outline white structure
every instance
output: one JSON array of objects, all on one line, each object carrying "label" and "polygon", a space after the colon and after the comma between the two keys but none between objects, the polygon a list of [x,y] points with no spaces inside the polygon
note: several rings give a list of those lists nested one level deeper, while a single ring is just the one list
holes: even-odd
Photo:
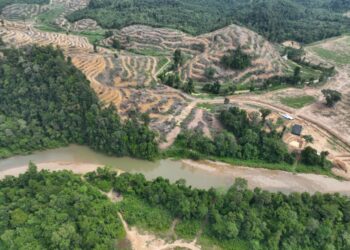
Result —
[{"label": "white structure", "polygon": [[293,120],[294,119],[291,115],[287,114],[282,114],[282,117],[289,120]]}]

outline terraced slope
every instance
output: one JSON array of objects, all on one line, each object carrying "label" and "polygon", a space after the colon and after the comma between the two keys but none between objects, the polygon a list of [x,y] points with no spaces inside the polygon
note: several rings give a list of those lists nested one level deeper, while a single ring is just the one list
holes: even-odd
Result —
[{"label": "terraced slope", "polygon": [[[107,105],[114,104],[121,115],[125,117],[129,111],[134,110],[149,113],[151,120],[151,127],[165,137],[177,125],[177,121],[181,122],[184,116],[183,112],[186,108],[190,99],[180,92],[165,86],[155,86],[152,88],[143,88],[154,78],[155,74],[156,58],[138,56],[134,57],[128,54],[122,55],[118,58],[110,51],[99,47],[97,54],[93,52],[93,47],[86,38],[78,36],[58,33],[43,32],[36,29],[29,24],[22,22],[5,21],[4,26],[0,26],[0,34],[5,42],[12,45],[21,46],[33,44],[59,46],[67,56],[71,57],[73,62],[87,77],[91,81],[91,85],[102,101]],[[144,71],[149,71],[148,78]],[[176,119],[179,115],[180,119]]]},{"label": "terraced slope", "polygon": [[2,14],[6,19],[10,20],[15,19],[15,20],[28,19],[32,18],[45,11],[48,10],[48,5],[30,4],[13,4],[7,6],[2,10]]},{"label": "terraced slope", "polygon": [[[125,48],[139,54],[155,54],[159,56],[171,57],[174,50],[178,48],[184,53],[187,60],[181,68],[181,79],[185,80],[190,77],[198,81],[206,81],[204,72],[207,67],[212,67],[217,71],[215,78],[225,81],[226,80],[233,81],[237,83],[245,83],[257,81],[273,76],[282,74],[284,63],[278,52],[273,45],[257,34],[249,30],[236,25],[232,25],[214,32],[195,37],[179,31],[169,29],[155,28],[139,25],[127,27],[121,30],[116,36]],[[220,64],[220,59],[227,51],[238,48],[240,47],[254,58],[252,67],[242,71],[225,70]]]}]

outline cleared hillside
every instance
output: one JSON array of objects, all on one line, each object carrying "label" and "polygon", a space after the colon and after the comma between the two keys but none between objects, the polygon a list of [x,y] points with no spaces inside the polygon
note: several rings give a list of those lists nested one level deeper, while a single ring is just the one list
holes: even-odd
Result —
[{"label": "cleared hillside", "polygon": [[[181,49],[186,60],[181,68],[181,79],[184,80],[191,78],[200,81],[206,81],[205,69],[211,67],[216,71],[215,77],[216,79],[233,81],[237,83],[245,83],[268,78],[273,76],[282,74],[282,70],[285,66],[283,61],[274,45],[265,40],[263,37],[245,28],[235,25],[234,24],[214,32],[195,37],[176,30],[161,28],[153,28],[148,26],[137,25],[124,28],[115,36],[121,43],[124,48],[137,54],[153,55],[159,58],[165,57],[172,61],[172,54],[177,49]],[[242,71],[226,70],[220,63],[221,57],[231,50],[236,49],[240,47],[253,58],[252,66]],[[108,40],[104,42],[108,43]],[[140,68],[147,69],[143,67]]]}]

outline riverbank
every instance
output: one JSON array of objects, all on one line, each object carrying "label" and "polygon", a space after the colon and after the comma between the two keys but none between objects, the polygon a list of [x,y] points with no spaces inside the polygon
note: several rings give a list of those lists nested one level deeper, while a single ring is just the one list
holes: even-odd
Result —
[{"label": "riverbank", "polygon": [[[55,162],[48,162],[36,164],[37,167],[39,171],[45,169],[45,170],[54,171],[58,171],[67,170],[77,174],[83,174],[97,170],[97,168],[102,166],[103,165],[96,164],[92,164],[73,162],[62,162],[59,161]],[[16,176],[16,177],[26,172],[28,168],[28,165],[24,165],[17,167],[13,168],[4,170],[0,170],[0,179],[2,179],[6,177],[7,176]]]},{"label": "riverbank", "polygon": [[315,174],[294,173],[278,170],[272,170],[260,168],[252,168],[240,166],[235,166],[225,163],[206,160],[204,161],[182,160],[183,163],[188,167],[196,169],[201,169],[209,172],[213,175],[219,176],[224,175],[233,179],[238,178],[245,178],[248,182],[248,187],[252,189],[257,187],[265,190],[274,191],[280,191],[285,193],[298,192],[306,192],[313,193],[317,192],[326,193],[336,193],[338,192],[345,195],[350,195],[350,181],[344,181],[335,179],[327,176]]},{"label": "riverbank", "polygon": [[[271,170],[259,168],[252,168],[240,166],[234,166],[226,163],[210,161],[207,160],[203,161],[183,160],[174,162],[174,169],[170,166],[165,167],[158,171],[148,176],[147,179],[153,179],[159,176],[166,178],[170,175],[178,176],[171,179],[172,183],[183,176],[176,171],[180,170],[175,166],[180,166],[181,171],[187,174],[187,180],[193,187],[209,189],[210,187],[227,189],[233,183],[235,178],[243,178],[247,180],[249,189],[259,188],[273,192],[281,192],[285,193],[298,192],[306,192],[313,193],[317,192],[326,193],[340,193],[344,195],[350,195],[350,181],[343,181],[322,175],[312,174],[305,174],[299,173],[295,174],[279,170]],[[50,161],[37,163],[38,170],[45,169],[51,171],[69,170],[77,174],[83,174],[94,171],[99,167],[105,166],[104,164],[86,163],[74,161]],[[0,169],[0,180],[6,176],[17,176],[27,170],[28,165],[21,165],[6,169]],[[125,171],[129,165],[127,163],[124,168],[120,170],[118,166],[111,166],[114,170]],[[130,172],[136,173],[131,168]],[[191,183],[194,178],[196,180]]]}]

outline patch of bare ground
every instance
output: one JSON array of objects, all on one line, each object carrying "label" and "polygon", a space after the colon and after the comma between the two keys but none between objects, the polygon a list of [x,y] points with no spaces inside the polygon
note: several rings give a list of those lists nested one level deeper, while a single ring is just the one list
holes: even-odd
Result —
[{"label": "patch of bare ground", "polygon": [[289,40],[285,41],[281,44],[285,47],[290,47],[296,49],[300,49],[302,47],[301,44],[295,41]]},{"label": "patch of bare ground", "polygon": [[126,232],[126,237],[130,242],[133,250],[169,250],[179,248],[187,249],[192,250],[200,250],[201,248],[196,242],[196,240],[190,242],[186,242],[182,240],[177,240],[173,242],[166,242],[165,240],[161,239],[154,235],[146,232],[142,233],[137,230],[137,228],[133,227],[130,228],[124,219],[121,213],[117,213],[119,217],[122,222],[124,229]]},{"label": "patch of bare ground", "polygon": [[[37,167],[39,171],[42,170],[56,171],[67,170],[71,171],[77,174],[83,174],[97,170],[98,167],[101,167],[101,165],[95,164],[84,163],[70,162],[45,162],[47,163],[42,163],[36,164]],[[28,170],[28,166],[26,165],[24,166],[20,166],[18,167],[0,171],[0,179],[2,179],[7,176],[17,176],[24,173]]]}]

